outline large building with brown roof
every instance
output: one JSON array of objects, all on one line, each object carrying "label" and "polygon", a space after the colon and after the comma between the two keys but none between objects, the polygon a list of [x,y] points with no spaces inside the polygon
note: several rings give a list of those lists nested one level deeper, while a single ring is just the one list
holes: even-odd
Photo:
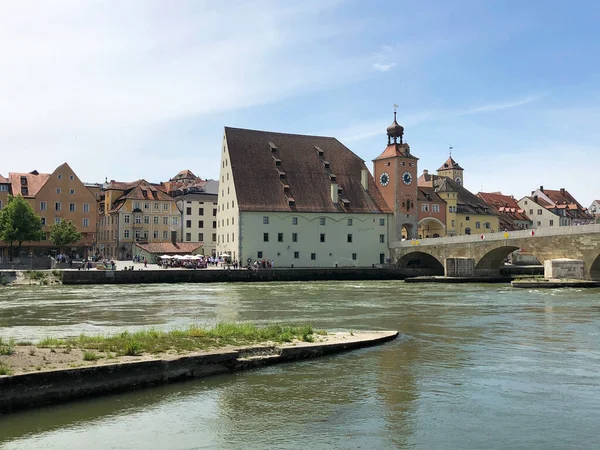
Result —
[{"label": "large building with brown roof", "polygon": [[265,259],[273,260],[276,266],[313,267],[322,266],[369,266],[386,262],[388,255],[388,239],[392,215],[363,160],[333,137],[310,136],[251,130],[225,127],[222,145],[219,194],[217,218],[217,253],[244,262]]},{"label": "large building with brown roof", "polygon": [[152,184],[143,179],[132,182],[117,182],[113,180],[105,183],[99,193],[98,212],[98,230],[95,252],[105,258],[121,259],[130,259],[133,255],[133,244],[138,243],[150,243],[171,242],[173,231],[180,237],[181,231],[180,221],[181,214],[174,199],[166,193],[161,185]]},{"label": "large building with brown roof", "polygon": [[[21,251],[27,254],[32,253],[36,255],[47,255],[57,251],[53,244],[49,241],[50,225],[65,219],[71,221],[82,236],[81,240],[64,249],[65,253],[75,256],[85,257],[93,245],[96,229],[96,200],[93,194],[81,181],[67,163],[63,163],[51,173],[40,173],[35,170],[28,173],[9,173],[8,179],[0,179],[0,186],[6,186],[6,181],[10,183],[10,188],[0,188],[0,201],[3,197],[2,194],[20,195],[27,200],[34,210],[41,218],[43,226],[44,236],[43,240],[38,242],[25,242]],[[6,255],[6,244],[0,241],[0,253]]]}]

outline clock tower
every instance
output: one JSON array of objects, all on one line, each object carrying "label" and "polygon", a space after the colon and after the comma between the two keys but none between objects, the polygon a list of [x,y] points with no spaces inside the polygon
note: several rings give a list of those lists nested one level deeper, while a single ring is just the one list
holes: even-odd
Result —
[{"label": "clock tower", "polygon": [[404,128],[397,123],[395,109],[394,112],[394,121],[387,129],[388,144],[383,153],[373,160],[375,181],[385,201],[394,213],[395,226],[392,240],[412,239],[417,237],[419,214],[417,200],[418,189],[417,184],[417,158],[411,154],[409,145],[403,141]]}]

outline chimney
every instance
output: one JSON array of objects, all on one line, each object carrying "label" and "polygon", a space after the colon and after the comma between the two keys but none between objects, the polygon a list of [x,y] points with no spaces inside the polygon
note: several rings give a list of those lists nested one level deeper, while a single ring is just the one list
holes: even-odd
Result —
[{"label": "chimney", "polygon": [[565,194],[565,188],[561,188],[560,191],[561,194],[564,198]]},{"label": "chimney", "polygon": [[368,170],[365,168],[361,170],[361,182],[362,186],[365,191],[368,191]]},{"label": "chimney", "polygon": [[426,169],[423,170],[423,175],[427,176],[428,174],[428,170]]},{"label": "chimney", "polygon": [[173,245],[176,245],[177,239],[177,231],[171,231],[171,241]]},{"label": "chimney", "polygon": [[540,186],[539,190],[542,192],[544,192],[543,186]]},{"label": "chimney", "polygon": [[332,183],[331,186],[331,198],[333,203],[336,204],[338,203],[338,186],[336,183]]}]

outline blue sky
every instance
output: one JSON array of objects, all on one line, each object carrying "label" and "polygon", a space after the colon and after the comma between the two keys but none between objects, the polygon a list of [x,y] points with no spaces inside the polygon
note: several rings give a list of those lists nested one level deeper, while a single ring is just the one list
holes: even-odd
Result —
[{"label": "blue sky", "polygon": [[419,1],[304,0],[300,2],[268,1],[107,1],[59,0],[44,2],[24,0],[0,5],[0,174],[35,170],[49,172],[66,160],[84,181],[149,179],[163,181],[185,168],[204,178],[218,178],[220,142],[224,126],[335,136],[368,163],[381,153],[386,145],[385,128],[392,122],[392,104],[399,104],[398,121],[405,126],[405,138],[419,160],[419,170],[435,170],[447,159],[449,146],[454,146],[453,156],[465,169],[465,186],[472,191],[499,191],[520,198],[540,186],[567,189],[586,206],[600,196],[600,63],[599,2],[489,0]]}]

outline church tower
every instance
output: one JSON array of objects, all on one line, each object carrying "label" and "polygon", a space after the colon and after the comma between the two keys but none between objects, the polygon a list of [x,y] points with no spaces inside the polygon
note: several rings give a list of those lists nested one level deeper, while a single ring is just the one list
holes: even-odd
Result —
[{"label": "church tower", "polygon": [[464,176],[463,174],[464,170],[452,157],[450,152],[449,157],[445,163],[436,171],[439,176],[445,176],[450,178],[458,184],[462,186],[464,185]]},{"label": "church tower", "polygon": [[417,158],[411,154],[409,145],[403,141],[404,128],[397,123],[395,109],[394,112],[394,122],[387,128],[388,144],[383,153],[373,160],[375,181],[387,204],[394,213],[395,225],[394,231],[391,240],[412,239],[418,236],[418,212],[417,195],[418,191],[417,182]]}]

